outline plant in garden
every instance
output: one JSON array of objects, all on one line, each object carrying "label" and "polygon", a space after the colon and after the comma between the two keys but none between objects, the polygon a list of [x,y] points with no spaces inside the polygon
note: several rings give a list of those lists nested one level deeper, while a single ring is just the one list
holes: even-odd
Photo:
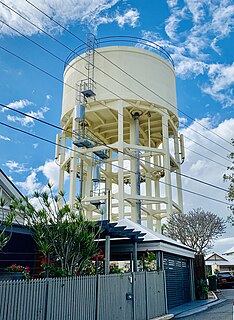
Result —
[{"label": "plant in garden", "polygon": [[165,234],[173,239],[178,240],[182,243],[196,250],[197,254],[204,254],[206,250],[212,248],[212,241],[216,239],[222,235],[225,231],[226,223],[223,218],[218,217],[217,215],[211,212],[198,208],[188,212],[188,214],[183,214],[173,213],[170,217],[167,224],[164,228],[164,234]]},{"label": "plant in garden", "polygon": [[47,275],[52,278],[57,277],[62,277],[66,276],[66,272],[59,266],[57,262],[52,259],[43,258],[41,261],[40,266],[42,270],[41,271],[39,274],[40,276],[44,278],[48,276]]},{"label": "plant in garden", "polygon": [[28,266],[25,266],[25,267],[21,265],[13,264],[12,265],[5,268],[6,271],[11,272],[17,272],[22,273],[27,280],[30,279],[30,270]]},{"label": "plant in garden", "polygon": [[61,269],[61,273],[67,276],[74,275],[78,272],[80,272],[89,260],[97,251],[97,242],[95,241],[101,229],[96,228],[93,222],[87,221],[82,214],[81,204],[78,198],[74,208],[72,208],[65,202],[64,195],[61,191],[58,195],[53,195],[52,186],[48,183],[49,192],[35,192],[34,196],[36,197],[40,206],[39,209],[33,206],[28,198],[21,200],[15,200],[15,209],[19,214],[23,214],[26,220],[28,225],[33,232],[33,235],[39,250],[46,259],[49,256],[55,261],[57,266]]},{"label": "plant in garden", "polygon": [[11,211],[10,210],[5,218],[4,209],[4,208],[7,204],[8,203],[7,200],[1,197],[0,200],[0,204],[2,216],[0,223],[0,252],[2,249],[7,243],[10,240],[12,232],[6,232],[7,228],[11,227],[14,219],[15,217],[15,213]]},{"label": "plant in garden", "polygon": [[142,266],[142,270],[145,271],[155,271],[157,270],[157,266],[156,255],[154,252],[148,251],[148,248],[143,254],[140,260],[140,265]]}]

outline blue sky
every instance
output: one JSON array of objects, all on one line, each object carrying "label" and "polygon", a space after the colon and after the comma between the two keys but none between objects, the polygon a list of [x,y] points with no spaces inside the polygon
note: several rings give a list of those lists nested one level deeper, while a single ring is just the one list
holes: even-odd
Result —
[{"label": "blue sky", "polygon": [[[186,160],[182,167],[183,173],[227,189],[221,178],[229,161],[225,158],[232,147],[228,142],[233,136],[234,127],[233,94],[234,71],[233,56],[233,24],[234,6],[231,0],[186,0],[182,1],[172,0],[131,0],[71,0],[67,1],[55,0],[51,1],[31,0],[34,4],[84,41],[89,31],[100,37],[115,35],[129,35],[144,38],[153,41],[162,46],[170,53],[174,60],[177,77],[177,95],[180,120],[181,120],[180,131],[185,136]],[[24,37],[25,36],[52,52],[63,60],[69,55],[70,51],[13,12],[12,8],[65,45],[72,49],[80,45],[80,41],[59,27],[24,0],[1,0],[8,8],[0,2],[0,46],[26,60],[61,80],[63,76],[63,63],[50,55]],[[62,100],[62,84],[0,48],[0,103],[4,104],[59,126]],[[56,186],[58,168],[54,161],[54,146],[0,125],[0,145],[1,151],[0,166],[24,194],[30,195],[35,189],[39,188],[50,179]],[[55,134],[59,131],[3,108],[0,112],[0,121],[55,142]],[[202,198],[188,193],[184,193],[185,210],[200,207],[214,212],[225,218],[229,213],[226,205]],[[183,187],[219,200],[225,201],[225,192],[200,184],[188,179],[183,179]],[[217,242],[215,248],[221,252],[234,245],[233,230],[229,227],[225,236]],[[21,35],[6,25],[6,23],[18,31]]]}]

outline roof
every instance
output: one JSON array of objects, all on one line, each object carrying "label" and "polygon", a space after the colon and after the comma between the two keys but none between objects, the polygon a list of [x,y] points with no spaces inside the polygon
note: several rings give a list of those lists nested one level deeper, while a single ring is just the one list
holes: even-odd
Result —
[{"label": "roof", "polygon": [[225,257],[221,255],[216,253],[217,252],[212,252],[212,253],[205,256],[205,261],[211,261],[215,262],[228,261],[227,257]]},{"label": "roof", "polygon": [[223,255],[234,254],[234,246],[232,247],[223,253]]},{"label": "roof", "polygon": [[126,218],[125,219],[119,220],[117,226],[125,226],[130,229],[133,229],[137,231],[140,231],[146,234],[142,237],[144,238],[143,242],[164,242],[171,245],[179,247],[185,250],[193,251],[194,252],[195,250],[172,239],[163,235],[148,228],[144,226],[134,222]]},{"label": "roof", "polygon": [[22,193],[19,190],[7,176],[3,171],[4,170],[0,169],[0,184],[3,184],[3,189],[6,188],[8,192],[9,192],[16,197],[24,197]]}]

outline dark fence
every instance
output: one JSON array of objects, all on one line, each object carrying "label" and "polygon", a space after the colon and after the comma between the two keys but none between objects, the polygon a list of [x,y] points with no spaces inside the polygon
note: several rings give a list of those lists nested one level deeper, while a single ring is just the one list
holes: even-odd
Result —
[{"label": "dark fence", "polygon": [[132,273],[117,275],[104,275],[70,278],[41,279],[28,281],[0,281],[0,320],[91,320],[147,320],[165,314],[167,309],[166,306],[164,274],[161,270],[160,272],[150,272]]}]

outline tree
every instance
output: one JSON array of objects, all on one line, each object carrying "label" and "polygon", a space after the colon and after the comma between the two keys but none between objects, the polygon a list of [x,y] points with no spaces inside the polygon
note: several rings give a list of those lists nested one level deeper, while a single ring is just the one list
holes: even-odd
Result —
[{"label": "tree", "polygon": [[10,240],[11,236],[11,232],[7,231],[9,232],[6,231],[8,227],[12,226],[12,225],[15,215],[14,213],[10,211],[5,218],[4,208],[5,207],[7,203],[6,199],[2,198],[0,198],[0,204],[2,217],[0,223],[0,252],[2,249],[7,243]]},{"label": "tree", "polygon": [[[92,222],[86,220],[80,211],[80,201],[77,201],[75,209],[71,209],[66,202],[62,193],[56,196],[53,195],[52,186],[49,185],[49,192],[35,193],[35,197],[37,198],[40,205],[39,209],[33,206],[28,198],[16,201],[16,207],[19,212],[24,215],[28,225],[31,229],[39,250],[44,256],[46,258],[50,257],[61,269],[63,275],[75,275],[76,273],[81,271],[92,255],[93,256],[97,251],[97,242],[95,240],[99,232]],[[58,204],[61,196],[63,198],[64,204],[60,207]]]},{"label": "tree", "polygon": [[179,240],[183,244],[188,246],[196,250],[197,254],[204,254],[206,250],[212,248],[212,242],[219,237],[225,232],[226,222],[215,214],[208,211],[205,212],[203,209],[199,208],[188,212],[188,214],[183,214],[173,213],[169,219],[168,223],[165,227],[165,234],[175,240]]},{"label": "tree", "polygon": [[[224,181],[230,183],[226,197],[230,203],[230,208],[232,212],[232,214],[229,218],[233,226],[234,224],[234,203],[233,205],[234,197],[234,172],[233,174],[234,168],[234,152],[231,152],[228,158],[230,158],[232,162],[231,166],[227,167],[228,173],[224,174],[223,177]],[[232,144],[234,147],[234,139],[232,139]]]}]

